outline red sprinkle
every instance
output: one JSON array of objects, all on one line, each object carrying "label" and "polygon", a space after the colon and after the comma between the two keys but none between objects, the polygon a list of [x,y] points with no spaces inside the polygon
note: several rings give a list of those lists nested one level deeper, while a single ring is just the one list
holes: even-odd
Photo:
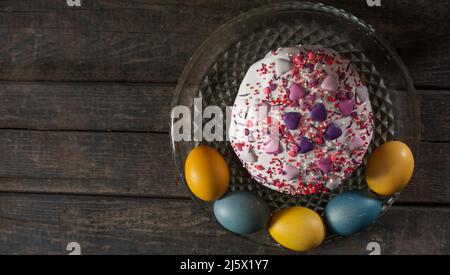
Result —
[{"label": "red sprinkle", "polygon": [[257,165],[254,167],[258,170],[264,170],[264,167],[261,165]]},{"label": "red sprinkle", "polygon": [[326,99],[330,102],[336,102],[336,98],[334,96],[330,96]]},{"label": "red sprinkle", "polygon": [[334,61],[334,58],[330,56],[331,57],[328,57],[326,61],[328,65],[332,65]]}]

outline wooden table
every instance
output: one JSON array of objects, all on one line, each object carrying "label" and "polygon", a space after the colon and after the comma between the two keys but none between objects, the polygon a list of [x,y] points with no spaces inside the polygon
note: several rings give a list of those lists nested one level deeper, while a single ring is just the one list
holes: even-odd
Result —
[{"label": "wooden table", "polygon": [[[199,44],[219,26],[240,13],[272,1],[208,0],[150,0],[132,1],[110,0],[81,0],[81,7],[69,7],[64,0],[39,0],[25,1],[3,0],[0,4],[0,254],[67,254],[66,247],[69,242],[79,242],[83,254],[143,253],[148,254],[198,253],[207,254],[285,254],[290,252],[260,246],[230,234],[208,218],[190,197],[179,177],[171,155],[168,126],[172,93],[182,70]],[[414,179],[393,208],[368,230],[352,237],[320,248],[312,252],[318,254],[367,254],[366,245],[371,241],[379,241],[383,254],[450,254],[450,214],[450,27],[448,1],[402,0],[381,0],[383,7],[368,7],[365,0],[329,0],[324,2],[347,10],[371,24],[391,42],[406,63],[417,88],[421,111],[422,133]]]}]

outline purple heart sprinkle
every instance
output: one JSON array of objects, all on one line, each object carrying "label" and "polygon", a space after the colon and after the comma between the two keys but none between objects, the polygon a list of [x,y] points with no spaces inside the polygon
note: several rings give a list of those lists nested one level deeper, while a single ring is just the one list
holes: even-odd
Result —
[{"label": "purple heart sprinkle", "polygon": [[276,83],[273,83],[269,84],[269,89],[272,91],[276,90],[277,86],[277,84]]},{"label": "purple heart sprinkle", "polygon": [[326,120],[327,116],[327,111],[325,106],[323,103],[319,103],[315,105],[314,106],[311,111],[311,117],[314,121],[318,121],[320,122]]},{"label": "purple heart sprinkle", "polygon": [[338,138],[342,135],[342,131],[340,127],[336,124],[334,123],[330,123],[327,128],[325,132],[325,139],[330,140],[334,140]]},{"label": "purple heart sprinkle", "polygon": [[299,152],[303,154],[312,151],[314,148],[314,144],[311,140],[306,137],[301,137],[298,147],[300,148],[300,150]]},{"label": "purple heart sprinkle", "polygon": [[300,113],[294,112],[288,112],[284,114],[284,121],[288,129],[293,130],[297,129],[299,125],[301,116]]}]

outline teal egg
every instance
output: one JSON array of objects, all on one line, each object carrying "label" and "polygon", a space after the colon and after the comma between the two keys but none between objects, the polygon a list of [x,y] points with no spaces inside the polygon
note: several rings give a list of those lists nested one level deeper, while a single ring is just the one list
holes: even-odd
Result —
[{"label": "teal egg", "polygon": [[264,228],[268,223],[270,216],[270,210],[266,203],[256,195],[249,192],[237,191],[229,193],[219,200],[215,201],[213,208],[216,219],[221,225],[230,231],[242,235],[246,235],[254,233]]},{"label": "teal egg", "polygon": [[344,236],[349,236],[364,229],[373,223],[378,217],[382,208],[382,203],[379,199],[372,195],[356,191],[347,191],[337,196],[328,203],[325,209],[325,217],[328,227],[335,233]]}]

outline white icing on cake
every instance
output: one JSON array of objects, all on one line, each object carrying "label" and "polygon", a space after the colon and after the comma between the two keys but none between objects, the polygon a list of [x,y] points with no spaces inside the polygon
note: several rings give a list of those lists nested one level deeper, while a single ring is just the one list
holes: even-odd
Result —
[{"label": "white icing on cake", "polygon": [[[355,69],[335,51],[317,46],[305,46],[292,48],[284,48],[268,53],[266,57],[251,66],[242,82],[232,110],[232,119],[229,131],[230,141],[235,152],[254,179],[268,188],[290,194],[310,194],[336,188],[360,165],[372,138],[373,130],[372,111],[366,88]],[[314,149],[306,153],[298,151],[305,150],[313,143]],[[314,120],[311,116],[311,108],[315,109]],[[331,139],[339,134],[339,127],[342,133],[337,139]],[[320,111],[323,106],[327,109],[326,114]],[[323,121],[316,121],[322,119],[324,114],[328,117]],[[300,139],[304,141],[303,146],[299,146]]]}]

